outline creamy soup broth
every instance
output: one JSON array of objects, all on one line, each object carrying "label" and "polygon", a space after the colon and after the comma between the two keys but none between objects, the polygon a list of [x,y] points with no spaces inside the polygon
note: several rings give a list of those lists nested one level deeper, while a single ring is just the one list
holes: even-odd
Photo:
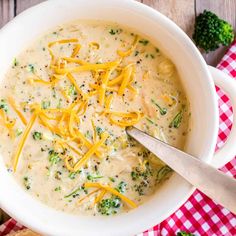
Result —
[{"label": "creamy soup broth", "polygon": [[9,172],[27,192],[44,203],[56,209],[75,214],[111,215],[121,212],[126,212],[142,204],[150,198],[157,189],[171,174],[171,169],[140,145],[126,135],[125,128],[132,125],[176,147],[183,149],[189,129],[189,105],[175,66],[148,38],[141,35],[137,35],[135,31],[112,23],[103,22],[77,21],[69,24],[57,27],[38,39],[14,59],[1,87],[0,118],[0,150]]}]

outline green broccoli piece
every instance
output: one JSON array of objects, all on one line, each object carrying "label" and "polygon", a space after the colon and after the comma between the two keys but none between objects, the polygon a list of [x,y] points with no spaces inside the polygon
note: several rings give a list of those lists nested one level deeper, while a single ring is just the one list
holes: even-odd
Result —
[{"label": "green broccoli piece", "polygon": [[61,160],[59,154],[53,150],[50,150],[49,153],[49,162],[52,164],[56,164]]},{"label": "green broccoli piece", "polygon": [[87,177],[87,179],[93,181],[97,179],[103,178],[103,176],[99,175],[94,175],[88,174]]},{"label": "green broccoli piece", "polygon": [[8,112],[8,106],[5,100],[3,99],[1,99],[0,104],[0,109],[2,109],[6,112]]},{"label": "green broccoli piece", "polygon": [[176,236],[196,236],[194,234],[188,233],[184,231],[179,231]]},{"label": "green broccoli piece", "polygon": [[34,131],[32,135],[34,140],[42,140],[42,133],[35,131],[35,133]]},{"label": "green broccoli piece", "polygon": [[173,128],[179,128],[180,125],[182,121],[183,113],[182,115],[182,110],[179,112],[178,112],[171,122],[169,126],[169,128],[175,127]]},{"label": "green broccoli piece", "polygon": [[70,96],[74,96],[72,95],[76,96],[77,94],[77,93],[76,89],[74,85],[71,85],[69,88],[68,95]]},{"label": "green broccoli piece", "polygon": [[24,185],[27,190],[29,190],[31,187],[31,182],[29,178],[30,177],[25,176],[23,179]]},{"label": "green broccoli piece", "polygon": [[42,101],[41,104],[41,108],[44,109],[48,109],[49,108],[51,104],[50,101]]},{"label": "green broccoli piece", "polygon": [[117,209],[120,208],[121,204],[120,199],[117,197],[111,197],[113,198],[103,199],[98,205],[98,211],[103,215],[108,215],[115,214],[117,213]]},{"label": "green broccoli piece", "polygon": [[121,181],[118,185],[116,189],[118,192],[123,193],[126,191],[127,184],[123,181]]},{"label": "green broccoli piece", "polygon": [[192,37],[195,42],[195,44],[199,47],[203,49],[207,52],[216,50],[218,48],[222,45],[227,46],[233,41],[234,37],[233,27],[227,22],[222,19],[221,19],[215,14],[209,11],[205,10],[204,11],[204,12],[200,14],[196,17],[195,23],[195,27],[194,32]]}]

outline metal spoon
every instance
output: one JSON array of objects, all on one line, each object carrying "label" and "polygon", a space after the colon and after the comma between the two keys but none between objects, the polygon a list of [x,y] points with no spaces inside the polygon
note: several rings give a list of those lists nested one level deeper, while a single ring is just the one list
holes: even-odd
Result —
[{"label": "metal spoon", "polygon": [[126,130],[127,134],[136,140],[150,151],[157,156],[164,162],[189,182],[201,191],[214,200],[232,212],[236,214],[236,180],[230,177],[195,157],[177,149],[147,134],[134,127],[131,127]]}]

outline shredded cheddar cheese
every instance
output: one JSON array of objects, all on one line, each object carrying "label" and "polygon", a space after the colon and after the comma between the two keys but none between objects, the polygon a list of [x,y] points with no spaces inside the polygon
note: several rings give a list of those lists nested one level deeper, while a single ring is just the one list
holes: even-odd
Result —
[{"label": "shredded cheddar cheese", "polygon": [[108,85],[111,86],[118,84],[122,81],[123,74],[121,73],[120,75],[113,79],[108,82]]},{"label": "shredded cheddar cheese", "polygon": [[80,44],[76,44],[71,55],[72,59],[73,58],[79,53],[81,46]]},{"label": "shredded cheddar cheese", "polygon": [[62,57],[63,60],[68,62],[69,63],[73,63],[81,65],[87,64],[85,62],[79,59],[71,57]]},{"label": "shredded cheddar cheese", "polygon": [[112,72],[112,70],[107,70],[107,71],[102,79],[102,83],[99,89],[99,102],[101,106],[103,106],[105,98],[105,94],[107,87],[106,89],[108,81],[108,80]]},{"label": "shredded cheddar cheese", "polygon": [[97,143],[93,145],[83,157],[76,163],[74,167],[74,171],[76,171],[80,169],[82,165],[86,163],[87,161],[106,140],[107,139],[109,135],[106,133],[102,133],[101,138]]},{"label": "shredded cheddar cheese", "polygon": [[59,128],[59,127],[53,125],[49,122],[48,122],[47,118],[44,113],[43,113],[39,114],[40,125],[41,124],[46,128],[48,129],[53,133],[57,134],[65,138],[67,137],[65,136],[69,134],[67,132],[66,135],[63,131],[63,134],[60,129]]},{"label": "shredded cheddar cheese", "polygon": [[100,193],[95,199],[94,201],[94,205],[100,202],[104,197],[107,191],[108,190],[103,189]]},{"label": "shredded cheddar cheese", "polygon": [[97,42],[91,42],[90,44],[89,42],[89,47],[91,47],[93,49],[97,50],[101,47],[100,46]]},{"label": "shredded cheddar cheese", "polygon": [[[73,166],[75,162],[76,164],[76,160],[74,156],[66,156],[64,160],[65,165],[68,170],[72,172],[74,172],[74,167]],[[70,163],[71,161],[72,163],[73,164]]]},{"label": "shredded cheddar cheese", "polygon": [[133,91],[133,93],[136,97],[138,94],[138,90],[129,84],[127,87],[132,93]]},{"label": "shredded cheddar cheese", "polygon": [[143,75],[143,80],[144,80],[148,79],[150,75],[150,71],[145,71]]},{"label": "shredded cheddar cheese", "polygon": [[88,102],[87,99],[83,101],[82,101],[78,107],[77,112],[76,110],[76,114],[82,116],[80,115],[84,115],[84,113],[85,113],[88,106]]},{"label": "shredded cheddar cheese", "polygon": [[[51,61],[50,66],[51,68],[55,68],[53,67],[56,63],[56,61],[55,56],[51,48],[53,46],[57,44],[75,43],[79,42],[78,41],[78,39],[73,38],[71,39],[64,39],[51,42],[48,45],[48,50],[51,57]],[[77,51],[79,51],[79,49],[77,49],[76,53],[75,52],[75,56],[78,52]],[[75,50],[74,50],[72,54],[73,55]]]},{"label": "shredded cheddar cheese", "polygon": [[18,108],[13,98],[11,97],[8,98],[9,103],[17,114],[24,125],[27,125],[27,121],[23,114],[21,112]]},{"label": "shredded cheddar cheese", "polygon": [[123,94],[125,90],[125,89],[130,82],[132,71],[133,73],[133,68],[132,64],[128,65],[124,70],[123,79],[121,83],[120,87],[118,91],[118,95],[121,95],[119,96],[123,95]]},{"label": "shredded cheddar cheese", "polygon": [[16,152],[14,158],[13,164],[13,168],[14,172],[16,171],[19,159],[20,156],[22,151],[27,138],[32,127],[37,117],[37,113],[33,113],[29,122],[26,127],[21,139],[17,147]]},{"label": "shredded cheddar cheese", "polygon": [[137,207],[136,203],[135,203],[131,200],[122,194],[120,193],[116,190],[107,185],[104,185],[100,183],[99,183],[88,182],[84,184],[84,187],[87,188],[99,188],[99,189],[101,188],[105,190],[118,197],[125,202],[130,206],[133,208],[136,208]]},{"label": "shredded cheddar cheese", "polygon": [[[87,148],[91,148],[92,147],[92,143],[77,129],[75,129],[76,134],[78,139],[80,139],[84,144]],[[102,156],[100,152],[97,150],[96,149],[95,154],[99,157],[101,157]]]},{"label": "shredded cheddar cheese", "polygon": [[112,102],[114,98],[114,96],[113,95],[109,95],[106,99],[105,104],[105,108],[101,113],[100,111],[100,115],[102,115],[106,114],[110,112]]},{"label": "shredded cheddar cheese", "polygon": [[[106,88],[103,84],[104,90],[115,92],[119,91],[118,90],[118,88],[114,87],[106,86]],[[100,87],[98,85],[94,84],[89,84],[90,87],[94,89],[95,89],[96,92],[99,92]]]},{"label": "shredded cheddar cheese", "polygon": [[93,142],[96,142],[97,136],[96,127],[93,120],[91,120],[91,122],[93,130]]},{"label": "shredded cheddar cheese", "polygon": [[73,125],[75,120],[74,116],[75,117],[74,111],[71,111],[70,117],[69,120],[69,130],[71,137],[76,137],[76,133],[75,133]]},{"label": "shredded cheddar cheese", "polygon": [[56,44],[60,44],[73,43],[77,43],[78,41],[78,39],[74,38],[70,39],[64,39],[51,42],[48,44],[48,47],[51,47]]},{"label": "shredded cheddar cheese", "polygon": [[[32,115],[28,123],[27,120],[18,108],[13,98],[9,97],[9,103],[24,125],[26,126],[23,134],[19,142],[14,156],[13,167],[14,173],[17,169],[19,159],[27,139],[36,120],[46,129],[60,137],[53,140],[52,144],[63,162],[63,166],[72,174],[77,172],[83,167],[87,168],[89,159],[96,157],[101,158],[112,149],[105,143],[110,135],[108,132],[98,133],[93,118],[91,122],[93,133],[91,138],[81,131],[80,126],[83,121],[81,116],[85,116],[89,108],[91,97],[96,96],[101,110],[93,114],[92,117],[101,116],[105,116],[111,124],[123,128],[137,124],[143,116],[141,112],[136,111],[130,112],[120,112],[112,110],[112,104],[115,99],[115,95],[124,96],[125,91],[130,91],[136,96],[139,91],[133,86],[135,75],[135,65],[133,62],[125,63],[124,58],[129,56],[136,48],[138,41],[138,36],[136,36],[130,48],[126,51],[117,50],[118,58],[112,61],[94,64],[78,58],[81,46],[76,38],[58,40],[48,43],[48,51],[51,58],[49,68],[51,72],[49,79],[42,79],[40,76],[34,75],[27,80],[33,85],[44,85],[55,88],[61,93],[67,105],[62,108],[41,108],[41,105],[36,103],[28,105],[31,109]],[[108,193],[116,196],[133,208],[138,207],[134,202],[110,186],[101,184],[97,182],[83,184],[85,188],[98,188],[77,201],[79,204],[94,194],[98,192],[94,199],[93,206],[99,203],[104,197]],[[88,84],[91,90],[85,91],[79,84],[77,74],[88,71],[92,76],[93,82]],[[59,44],[73,44],[71,53],[67,56],[63,56],[54,54],[53,47]],[[15,123],[9,121],[3,110],[0,109],[0,119],[11,132]],[[90,42],[89,47],[94,50],[100,50],[100,45],[95,42]],[[78,96],[70,96],[70,83]]]},{"label": "shredded cheddar cheese", "polygon": [[[111,123],[117,125],[121,127],[126,127],[131,126],[137,124],[140,120],[142,118],[143,114],[139,112],[133,112],[127,113],[111,111],[107,111],[109,112],[105,112],[110,115],[108,116]],[[114,118],[117,117],[118,119]]]},{"label": "shredded cheddar cheese", "polygon": [[60,87],[60,91],[63,97],[68,101],[70,101],[71,98],[70,97],[68,94],[67,90],[65,90],[65,89]]},{"label": "shredded cheddar cheese", "polygon": [[160,96],[162,97],[162,98],[166,104],[170,105],[170,106],[174,104],[175,100],[174,102],[174,98],[173,100],[172,97],[166,94]]},{"label": "shredded cheddar cheese", "polygon": [[14,137],[13,128],[15,125],[16,121],[14,120],[10,120],[9,118],[1,108],[0,110],[1,122],[8,130],[11,138],[13,138]]},{"label": "shredded cheddar cheese", "polygon": [[131,48],[124,52],[125,51],[117,50],[117,54],[122,57],[126,57],[131,55],[131,54],[135,49],[138,43],[139,39],[139,38],[140,37],[136,36],[132,45]]},{"label": "shredded cheddar cheese", "polygon": [[33,84],[34,83],[39,83],[43,85],[54,86],[56,82],[57,83],[59,80],[59,78],[58,77],[53,79],[54,80],[48,81],[42,80],[40,77],[35,75],[34,77],[31,77],[28,79],[29,83]]},{"label": "shredded cheddar cheese", "polygon": [[77,91],[83,98],[87,98],[86,94],[83,93],[83,92],[77,84],[75,79],[71,73],[69,73],[68,72],[67,77],[69,80],[74,86]]},{"label": "shredded cheddar cheese", "polygon": [[110,62],[98,64],[91,64],[87,63],[87,64],[75,67],[69,67],[61,69],[59,68],[55,68],[55,72],[58,74],[76,73],[86,71],[90,71],[103,70],[116,66],[119,62],[120,61],[112,61],[114,62]]},{"label": "shredded cheddar cheese", "polygon": [[99,188],[91,192],[82,198],[77,201],[78,205],[79,204],[85,200],[86,199],[93,195],[95,193],[101,190]]}]

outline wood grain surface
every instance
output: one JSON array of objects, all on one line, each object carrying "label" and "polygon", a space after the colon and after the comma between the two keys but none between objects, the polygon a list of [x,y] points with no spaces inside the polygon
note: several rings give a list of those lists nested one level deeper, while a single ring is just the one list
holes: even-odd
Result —
[{"label": "wood grain surface", "polygon": [[[229,22],[236,28],[236,0],[136,0],[156,9],[171,19],[180,27],[191,37],[192,35],[195,17],[205,9],[211,10],[217,14],[221,17]],[[45,0],[0,0],[0,28],[16,15],[20,13],[24,10],[32,6],[44,1]],[[203,55],[209,65],[216,65],[222,57],[227,49],[227,47],[222,47],[214,52]],[[93,1],[100,1],[98,0],[90,0]]]},{"label": "wood grain surface", "polygon": [[15,13],[16,15],[20,13],[28,8],[44,1],[45,0],[15,0]]},{"label": "wood grain surface", "polygon": [[190,36],[192,35],[193,26],[195,18],[195,1],[193,0],[177,0],[179,1],[173,0],[143,0],[142,2],[145,4],[150,6],[159,11],[171,19],[180,27]]},{"label": "wood grain surface", "polygon": [[0,0],[0,29],[3,26],[10,20],[14,17],[14,0]]}]

